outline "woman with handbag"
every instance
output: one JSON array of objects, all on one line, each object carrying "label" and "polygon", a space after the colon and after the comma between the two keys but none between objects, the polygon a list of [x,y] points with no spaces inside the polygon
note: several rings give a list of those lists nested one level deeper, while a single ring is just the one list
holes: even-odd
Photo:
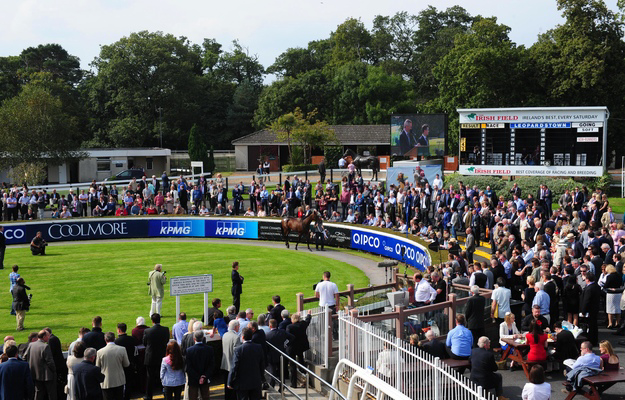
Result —
[{"label": "woman with handbag", "polygon": [[622,283],[622,279],[617,272],[615,267],[612,265],[608,265],[605,270],[606,276],[603,288],[606,293],[606,312],[608,316],[608,329],[615,328],[619,325],[620,309],[620,301],[623,290]]}]

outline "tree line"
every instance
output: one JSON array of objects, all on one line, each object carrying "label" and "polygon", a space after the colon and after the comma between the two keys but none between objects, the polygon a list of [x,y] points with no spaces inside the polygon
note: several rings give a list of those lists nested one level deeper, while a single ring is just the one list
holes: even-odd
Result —
[{"label": "tree line", "polygon": [[[369,30],[361,20],[349,18],[326,37],[313,41],[302,47],[287,49],[266,69],[248,49],[235,40],[227,49],[214,39],[206,39],[200,44],[162,32],[135,32],[101,48],[100,53],[90,64],[90,70],[80,69],[80,60],[57,44],[44,44],[26,49],[19,55],[0,58],[0,141],[6,165],[45,158],[54,161],[80,156],[79,149],[93,147],[149,147],[161,145],[174,149],[187,149],[192,126],[194,147],[230,148],[230,141],[254,131],[282,124],[292,115],[312,116],[308,124],[389,124],[390,113],[448,113],[450,118],[449,154],[457,152],[458,118],[455,108],[606,105],[610,109],[609,148],[623,154],[625,127],[625,48],[622,11],[610,11],[602,0],[555,0],[565,22],[540,35],[531,47],[519,46],[510,39],[510,28],[498,22],[496,17],[474,16],[458,5],[441,11],[431,6],[415,15],[405,12],[375,17]],[[277,77],[270,85],[263,83],[266,73]]]}]

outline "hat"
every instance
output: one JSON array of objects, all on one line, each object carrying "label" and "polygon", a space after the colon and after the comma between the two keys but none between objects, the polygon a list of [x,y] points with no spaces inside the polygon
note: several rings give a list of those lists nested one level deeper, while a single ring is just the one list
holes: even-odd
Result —
[{"label": "hat", "polygon": [[572,233],[568,233],[566,237],[568,239],[574,239],[575,237],[576,236]]},{"label": "hat", "polygon": [[452,239],[449,239],[449,243],[455,243],[458,241],[454,238],[450,238]]}]

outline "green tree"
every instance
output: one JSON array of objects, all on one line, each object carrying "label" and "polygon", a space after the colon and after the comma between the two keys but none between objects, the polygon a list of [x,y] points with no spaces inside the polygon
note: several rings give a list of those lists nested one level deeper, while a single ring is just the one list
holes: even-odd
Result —
[{"label": "green tree", "polygon": [[76,159],[84,155],[79,149],[79,138],[75,120],[63,111],[61,101],[47,90],[39,86],[29,84],[24,86],[19,94],[11,99],[5,100],[0,108],[0,139],[3,155],[0,159],[0,166],[5,167],[28,163],[45,162],[52,165],[59,165],[64,162]]},{"label": "green tree", "polygon": [[289,151],[289,159],[292,164],[293,157],[293,148],[292,143],[294,131],[300,126],[304,124],[304,122],[301,110],[296,109],[296,111],[282,115],[272,122],[268,127],[276,136],[279,141],[282,141],[286,140]]},{"label": "green tree", "polygon": [[213,173],[214,172],[216,167],[214,153],[214,147],[212,144],[210,147],[209,155],[206,166],[206,171]]},{"label": "green tree", "polygon": [[189,135],[188,142],[188,151],[189,157],[191,161],[199,161],[203,162],[205,167],[208,167],[207,147],[206,143],[196,123],[191,128]]}]

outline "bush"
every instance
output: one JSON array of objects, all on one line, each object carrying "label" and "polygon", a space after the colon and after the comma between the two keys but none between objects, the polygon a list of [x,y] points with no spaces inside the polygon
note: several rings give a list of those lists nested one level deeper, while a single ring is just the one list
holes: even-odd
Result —
[{"label": "bush", "polygon": [[318,165],[314,164],[287,164],[282,166],[282,171],[285,172],[308,171],[315,171],[318,169]]},{"label": "bush", "polygon": [[338,166],[338,162],[340,158],[341,158],[343,154],[342,147],[338,146],[324,146],[324,156],[326,160],[326,168],[334,168]]},{"label": "bush", "polygon": [[503,195],[506,200],[513,199],[510,190],[516,182],[522,191],[522,197],[526,198],[529,193],[536,196],[541,184],[547,184],[553,194],[553,200],[556,204],[560,196],[564,193],[567,188],[573,192],[575,186],[581,188],[584,184],[591,192],[598,187],[605,191],[605,188],[610,188],[611,179],[609,175],[603,175],[602,177],[577,181],[571,178],[566,179],[562,178],[555,178],[540,176],[522,176],[510,181],[507,181],[495,176],[464,176],[457,173],[444,176],[444,187],[447,188],[451,185],[457,188],[459,180],[463,182],[465,186],[473,187],[474,185],[483,191],[488,185],[496,192],[498,196]]}]

